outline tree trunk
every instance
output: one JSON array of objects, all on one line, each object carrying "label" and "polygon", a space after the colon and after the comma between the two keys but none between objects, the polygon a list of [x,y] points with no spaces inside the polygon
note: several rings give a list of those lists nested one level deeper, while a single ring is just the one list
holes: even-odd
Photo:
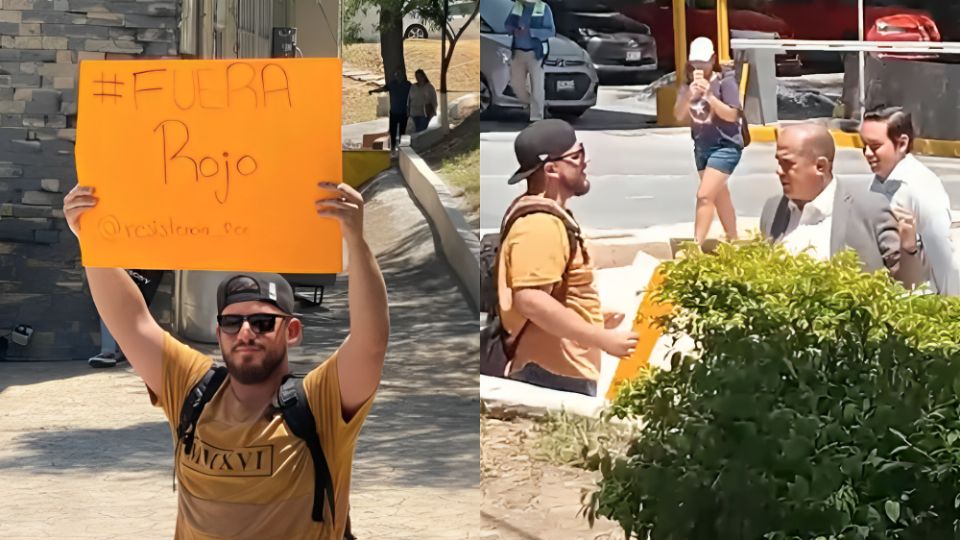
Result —
[{"label": "tree trunk", "polygon": [[457,33],[453,33],[449,23],[443,24],[443,30],[448,39],[449,43],[442,56],[441,61],[440,102],[440,120],[441,126],[445,129],[449,129],[448,110],[448,96],[447,77],[448,71],[457,43],[467,28],[473,21],[479,12],[479,2],[478,0],[471,15]]},{"label": "tree trunk", "polygon": [[[439,110],[438,112],[441,129],[448,130],[450,125],[448,115],[448,98],[447,75],[450,59],[455,45],[455,41],[450,43],[449,48],[445,46],[442,52],[441,59],[441,65],[439,101]],[[451,39],[448,30],[448,25],[444,24],[442,28],[442,37],[444,44]]]},{"label": "tree trunk", "polygon": [[392,1],[385,1],[380,3],[380,40],[381,55],[384,67],[384,77],[389,82],[398,68],[406,75],[406,70],[404,58],[404,49],[402,12],[400,2]]}]

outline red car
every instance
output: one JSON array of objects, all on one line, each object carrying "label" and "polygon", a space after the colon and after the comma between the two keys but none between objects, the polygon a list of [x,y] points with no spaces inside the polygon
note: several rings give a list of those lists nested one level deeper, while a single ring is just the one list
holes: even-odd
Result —
[{"label": "red car", "polygon": [[[937,42],[942,41],[939,30],[934,21],[925,15],[909,14],[897,14],[878,19],[865,35],[867,41],[896,41],[919,42]],[[927,60],[936,58],[938,54],[908,53],[895,54],[885,53],[873,53],[879,58],[893,58],[918,60],[923,59]]]},{"label": "red car", "polygon": [[[673,14],[670,0],[658,0],[654,2],[632,3],[618,6],[618,9],[631,18],[649,26],[656,41],[657,47],[659,67],[670,69],[675,68],[674,51]],[[745,30],[776,33],[782,38],[793,38],[793,33],[785,21],[780,18],[752,10],[730,8],[728,12],[728,22],[731,30]],[[717,31],[716,10],[691,7],[689,1],[686,10],[686,20],[688,47],[690,41],[700,36],[707,36],[716,43]]]},{"label": "red car", "polygon": [[[770,0],[764,8],[766,12],[783,20],[789,27],[795,39],[810,40],[856,40],[859,34],[857,1],[853,0]],[[920,15],[929,18],[927,13],[909,8],[864,6],[865,29],[871,29],[879,19],[897,15]]]}]

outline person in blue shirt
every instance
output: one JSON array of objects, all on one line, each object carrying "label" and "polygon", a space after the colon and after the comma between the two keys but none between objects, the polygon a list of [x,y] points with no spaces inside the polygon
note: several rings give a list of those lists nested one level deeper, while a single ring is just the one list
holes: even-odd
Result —
[{"label": "person in blue shirt", "polygon": [[[506,30],[513,35],[511,70],[511,85],[518,99],[526,104],[529,110],[529,120],[532,122],[544,119],[545,94],[543,62],[548,52],[548,39],[557,35],[551,8],[541,0],[517,0],[505,22]],[[529,76],[530,91],[526,90]]]},{"label": "person in blue shirt", "polygon": [[389,128],[391,152],[397,153],[401,137],[406,131],[409,116],[408,99],[412,83],[407,79],[404,68],[398,68],[388,82],[383,86],[369,91],[369,94],[388,92],[390,100]]}]

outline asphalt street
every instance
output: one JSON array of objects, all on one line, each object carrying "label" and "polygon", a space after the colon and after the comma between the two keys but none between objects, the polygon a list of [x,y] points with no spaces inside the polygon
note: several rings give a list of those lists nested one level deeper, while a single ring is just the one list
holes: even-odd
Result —
[{"label": "asphalt street", "polygon": [[[571,208],[585,227],[593,229],[639,229],[653,226],[692,222],[698,178],[694,163],[692,142],[687,128],[656,128],[654,113],[649,104],[634,99],[637,89],[618,87],[601,87],[600,104],[573,123],[580,139],[584,144],[589,162],[586,170],[592,185],[590,194],[571,202]],[[508,186],[505,182],[518,166],[513,153],[513,140],[526,123],[520,117],[511,116],[481,123],[481,230],[496,229],[509,202],[522,192],[523,184]],[[776,176],[775,145],[756,142],[746,149],[743,158],[729,182],[738,216],[759,217],[764,201],[782,192]],[[960,159],[921,157],[943,180],[956,210],[960,208]],[[870,174],[869,168],[859,149],[838,149],[835,174]]]}]

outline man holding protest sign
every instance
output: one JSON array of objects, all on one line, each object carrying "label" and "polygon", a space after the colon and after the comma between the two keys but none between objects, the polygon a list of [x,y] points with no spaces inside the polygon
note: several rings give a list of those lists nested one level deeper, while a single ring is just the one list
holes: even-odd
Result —
[{"label": "man holding protest sign", "polygon": [[[332,494],[321,492],[315,454],[279,412],[288,397],[277,392],[284,387],[289,371],[287,348],[301,343],[304,325],[293,315],[293,293],[288,283],[276,274],[239,274],[228,277],[218,288],[217,336],[226,367],[226,377],[194,419],[194,429],[178,434],[188,396],[207,380],[213,360],[173,338],[152,317],[134,282],[119,268],[85,268],[91,292],[99,314],[150,391],[151,401],[165,411],[176,441],[175,474],[180,483],[176,538],[343,538],[347,519],[352,459],[357,438],[380,381],[389,333],[389,322],[385,284],[377,263],[363,236],[363,197],[349,185],[319,184],[329,196],[315,203],[318,216],[339,221],[349,254],[349,299],[350,333],[337,351],[303,378],[303,388],[328,471]],[[99,204],[94,187],[76,186],[64,200],[64,213],[72,232],[79,237],[83,215]]]}]

